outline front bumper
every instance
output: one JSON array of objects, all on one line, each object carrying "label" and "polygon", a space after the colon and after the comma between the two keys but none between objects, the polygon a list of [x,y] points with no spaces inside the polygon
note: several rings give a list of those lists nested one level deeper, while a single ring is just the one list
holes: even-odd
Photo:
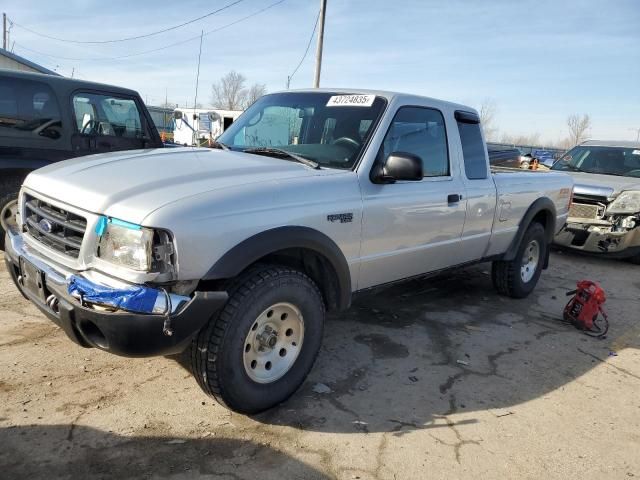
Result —
[{"label": "front bumper", "polygon": [[608,226],[604,225],[576,222],[572,222],[570,218],[567,223],[554,239],[554,244],[560,246],[582,251],[589,253],[594,253],[619,258],[629,258],[640,254],[640,227],[625,231],[612,232]]},{"label": "front bumper", "polygon": [[[5,240],[5,263],[15,284],[22,294],[33,303],[50,319],[62,328],[70,339],[80,346],[98,348],[117,355],[132,357],[141,357],[176,354],[184,350],[199,330],[204,326],[214,313],[226,303],[228,297],[226,292],[197,292],[180,305],[165,314],[144,314],[121,311],[109,311],[82,305],[78,299],[69,295],[68,288],[70,274],[75,272],[67,272],[61,268],[52,266],[47,260],[28,247],[16,231],[8,231]],[[19,279],[21,272],[21,257],[35,267],[39,273],[41,288],[38,292],[25,287]],[[164,333],[165,321],[168,315],[173,333],[170,337]],[[55,303],[51,303],[52,295],[57,299]]]}]

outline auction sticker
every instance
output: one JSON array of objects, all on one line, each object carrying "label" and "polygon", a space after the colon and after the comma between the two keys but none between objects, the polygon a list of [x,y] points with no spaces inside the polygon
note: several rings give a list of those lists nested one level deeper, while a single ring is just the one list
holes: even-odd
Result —
[{"label": "auction sticker", "polygon": [[640,155],[640,150],[633,150],[632,153],[634,155]]},{"label": "auction sticker", "polygon": [[337,95],[331,97],[325,106],[330,107],[347,106],[351,107],[355,106],[364,107],[371,107],[375,99],[375,95]]}]

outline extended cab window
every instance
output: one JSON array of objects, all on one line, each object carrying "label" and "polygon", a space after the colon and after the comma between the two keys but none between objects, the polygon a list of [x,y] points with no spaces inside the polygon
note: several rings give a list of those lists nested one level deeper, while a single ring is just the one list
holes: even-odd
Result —
[{"label": "extended cab window", "polygon": [[457,118],[457,123],[463,151],[464,165],[467,178],[471,180],[478,179],[486,179],[488,174],[485,146],[482,137],[479,121],[470,121],[463,115]]},{"label": "extended cab window", "polygon": [[77,128],[80,133],[93,135],[140,139],[144,137],[144,132],[138,107],[133,99],[123,98],[107,95],[80,93],[73,96],[73,105]]},{"label": "extended cab window", "polygon": [[40,138],[56,140],[61,137],[62,127],[60,111],[56,97],[49,86],[40,82],[7,78],[0,80],[0,136],[24,138]]},{"label": "extended cab window", "polygon": [[388,157],[392,152],[407,152],[418,156],[422,160],[424,176],[429,177],[445,176],[449,175],[449,160],[444,119],[441,113],[435,109],[416,107],[403,107],[398,110],[386,135],[379,154],[381,160]]}]

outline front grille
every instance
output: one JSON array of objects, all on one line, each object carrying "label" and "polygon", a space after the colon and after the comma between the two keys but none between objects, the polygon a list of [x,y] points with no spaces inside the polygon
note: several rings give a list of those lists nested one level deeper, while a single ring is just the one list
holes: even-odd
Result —
[{"label": "front grille", "polygon": [[569,217],[578,218],[592,219],[596,219],[601,218],[605,208],[599,205],[589,204],[575,203],[575,202],[571,204],[569,213]]},{"label": "front grille", "polygon": [[87,219],[29,195],[25,195],[25,226],[30,236],[49,247],[73,258],[78,258],[87,223]]}]

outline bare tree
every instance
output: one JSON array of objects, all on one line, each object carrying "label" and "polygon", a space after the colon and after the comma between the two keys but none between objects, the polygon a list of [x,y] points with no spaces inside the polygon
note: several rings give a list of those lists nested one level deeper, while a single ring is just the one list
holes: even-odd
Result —
[{"label": "bare tree", "polygon": [[492,99],[486,98],[480,106],[479,113],[481,123],[484,133],[486,139],[490,141],[495,139],[497,135],[498,129],[494,126],[494,122],[496,113],[496,107],[495,103]]},{"label": "bare tree", "polygon": [[246,92],[246,97],[244,101],[243,108],[247,108],[253,104],[254,102],[267,93],[266,86],[265,84],[254,83]]},{"label": "bare tree", "polygon": [[585,114],[581,116],[577,114],[572,114],[567,119],[567,125],[569,129],[569,142],[571,147],[579,144],[586,139],[587,134],[587,130],[591,127],[591,123],[589,115]]},{"label": "bare tree", "polygon": [[531,134],[525,135],[514,135],[503,133],[501,137],[501,143],[509,144],[513,145],[530,146],[540,146],[540,133],[536,132]]},{"label": "bare tree", "polygon": [[222,77],[219,82],[212,85],[212,105],[216,108],[231,110],[241,110],[246,102],[248,92],[245,87],[246,78],[242,74],[232,71]]}]

